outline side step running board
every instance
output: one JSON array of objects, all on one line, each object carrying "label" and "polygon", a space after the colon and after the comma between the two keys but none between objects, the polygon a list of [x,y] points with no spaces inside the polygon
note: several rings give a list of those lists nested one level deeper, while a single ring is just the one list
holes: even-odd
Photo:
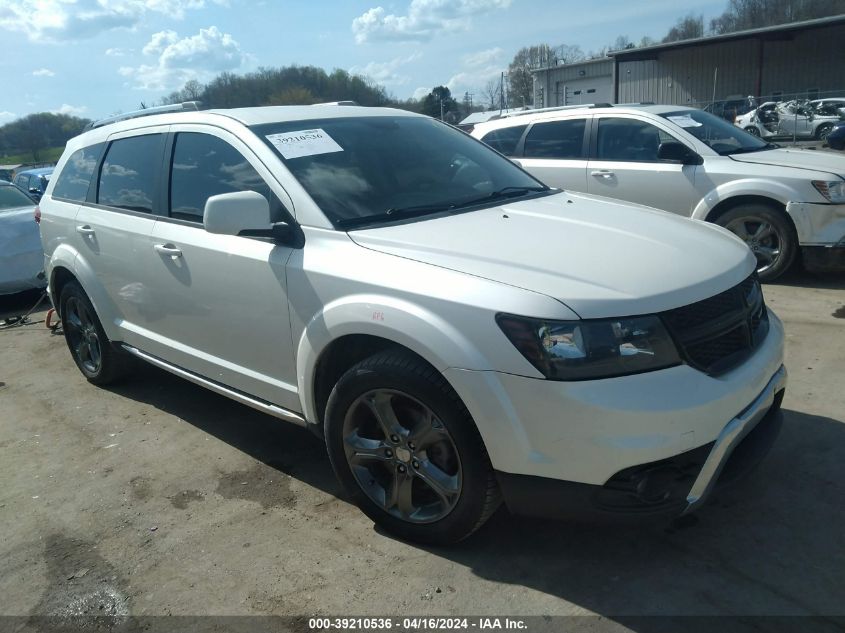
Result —
[{"label": "side step running board", "polygon": [[173,374],[212,391],[274,417],[288,421],[303,427],[308,427],[306,420],[300,415],[268,402],[250,396],[171,364],[165,361],[126,344],[122,344],[121,348],[132,355]]}]

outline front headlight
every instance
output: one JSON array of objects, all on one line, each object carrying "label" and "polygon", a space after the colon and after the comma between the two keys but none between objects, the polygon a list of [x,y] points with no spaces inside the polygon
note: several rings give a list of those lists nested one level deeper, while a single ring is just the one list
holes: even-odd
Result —
[{"label": "front headlight", "polygon": [[831,181],[814,181],[812,183],[814,187],[818,190],[821,195],[831,202],[836,203],[845,203],[845,180]]},{"label": "front headlight", "polygon": [[570,321],[547,321],[499,313],[496,318],[498,325],[523,356],[548,379],[568,381],[606,378],[661,369],[680,364],[681,360],[674,344],[660,319],[655,316],[647,316],[600,320]]}]

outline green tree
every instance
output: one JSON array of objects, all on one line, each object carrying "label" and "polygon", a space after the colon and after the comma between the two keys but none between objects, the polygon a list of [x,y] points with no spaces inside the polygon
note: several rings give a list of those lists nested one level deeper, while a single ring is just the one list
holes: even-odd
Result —
[{"label": "green tree", "polygon": [[704,36],[704,20],[702,15],[697,16],[690,14],[680,18],[663,39],[663,42],[673,42],[690,39],[699,38]]},{"label": "green tree", "polygon": [[729,0],[726,11],[710,21],[710,33],[720,34],[793,22],[837,15],[845,13],[845,0]]},{"label": "green tree", "polygon": [[441,85],[432,89],[432,91],[421,100],[420,112],[432,117],[439,118],[443,115],[443,119],[452,122],[456,119],[460,118],[459,106],[456,100],[452,96],[449,88]]},{"label": "green tree", "polygon": [[62,114],[48,113],[44,112],[29,115],[0,127],[0,154],[10,154],[29,153],[35,161],[40,160],[42,151],[48,148],[62,146],[71,138],[81,133],[83,129],[89,120]]}]

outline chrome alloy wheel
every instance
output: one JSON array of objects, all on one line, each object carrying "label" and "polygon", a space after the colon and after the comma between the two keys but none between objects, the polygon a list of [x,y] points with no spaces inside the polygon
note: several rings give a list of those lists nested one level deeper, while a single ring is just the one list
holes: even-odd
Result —
[{"label": "chrome alloy wheel", "polygon": [[724,226],[743,240],[749,247],[757,259],[758,264],[757,269],[758,274],[762,274],[776,264],[781,255],[784,239],[778,232],[777,228],[765,219],[757,216],[749,215],[732,220]]},{"label": "chrome alloy wheel", "polygon": [[453,510],[460,496],[462,485],[462,471],[457,449],[447,429],[430,408],[411,396],[396,390],[378,389],[366,393],[357,398],[346,412],[343,427],[343,443],[347,462],[362,491],[386,512],[402,520],[414,523],[430,523],[442,519]]},{"label": "chrome alloy wheel", "polygon": [[76,297],[70,297],[65,303],[65,323],[66,335],[69,345],[79,364],[90,374],[95,374],[100,370],[102,359],[101,344],[94,321],[85,305]]}]

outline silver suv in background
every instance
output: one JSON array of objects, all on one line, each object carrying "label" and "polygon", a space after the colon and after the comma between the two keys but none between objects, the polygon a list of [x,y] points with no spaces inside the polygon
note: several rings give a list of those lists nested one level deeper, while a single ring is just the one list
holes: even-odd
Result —
[{"label": "silver suv in background", "polygon": [[562,107],[510,115],[476,126],[471,134],[521,164],[527,171],[551,186],[624,200],[725,226],[747,243],[757,258],[760,279],[772,281],[787,270],[801,250],[806,267],[818,270],[845,269],[845,160],[839,155],[807,150],[783,149],[747,133],[728,122],[709,113],[688,107],[659,105]]},{"label": "silver suv in background", "polygon": [[462,539],[482,525],[503,499],[514,512],[555,516],[675,515],[697,509],[720,481],[734,477],[759,457],[777,434],[785,385],[782,324],[765,305],[751,252],[734,235],[717,227],[610,200],[551,190],[492,149],[447,125],[406,111],[348,106],[309,106],[161,113],[102,124],[70,141],[41,204],[41,230],[50,289],[72,358],[88,381],[102,386],[118,379],[137,358],[283,420],[308,428],[324,439],[335,472],[351,497],[371,519],[405,538],[441,543]]}]

